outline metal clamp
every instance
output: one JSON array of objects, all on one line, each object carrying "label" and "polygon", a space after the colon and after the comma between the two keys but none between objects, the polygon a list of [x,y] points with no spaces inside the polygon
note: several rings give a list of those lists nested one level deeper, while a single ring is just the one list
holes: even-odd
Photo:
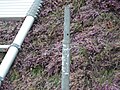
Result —
[{"label": "metal clamp", "polygon": [[13,46],[14,47],[16,47],[19,51],[21,48],[21,46],[15,43],[12,43],[9,48]]}]

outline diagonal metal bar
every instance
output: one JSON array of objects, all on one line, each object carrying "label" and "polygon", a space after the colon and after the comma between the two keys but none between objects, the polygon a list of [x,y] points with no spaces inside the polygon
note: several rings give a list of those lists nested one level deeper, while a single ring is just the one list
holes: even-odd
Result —
[{"label": "diagonal metal bar", "polygon": [[[42,0],[34,0],[34,1],[31,5],[27,13],[26,12],[26,17],[20,29],[13,42],[10,46],[5,56],[0,65],[0,83],[2,82],[9,71],[10,68],[14,61],[14,60],[16,57],[23,42],[28,32],[32,26],[34,22],[35,18],[36,18],[42,2]],[[11,17],[15,17],[15,15],[11,16],[13,15],[11,14],[10,13]],[[20,13],[16,15],[23,15],[21,14]],[[10,1],[14,1],[16,0],[12,0]],[[7,14],[8,13],[4,14],[7,15]],[[9,12],[8,15],[9,17]],[[0,0],[2,1],[4,0]],[[7,1],[9,0],[5,0]],[[1,16],[1,12],[0,14]]]}]

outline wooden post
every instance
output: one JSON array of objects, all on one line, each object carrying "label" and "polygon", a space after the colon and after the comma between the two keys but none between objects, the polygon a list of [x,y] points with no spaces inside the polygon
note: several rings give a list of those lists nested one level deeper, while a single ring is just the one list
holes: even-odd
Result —
[{"label": "wooden post", "polygon": [[69,81],[70,71],[70,11],[69,6],[66,6],[64,12],[64,37],[63,41],[62,56],[62,90],[69,90],[69,83],[70,79]]}]

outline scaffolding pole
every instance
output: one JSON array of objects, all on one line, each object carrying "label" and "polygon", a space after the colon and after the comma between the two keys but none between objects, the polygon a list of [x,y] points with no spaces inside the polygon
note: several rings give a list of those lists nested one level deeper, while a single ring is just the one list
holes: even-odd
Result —
[{"label": "scaffolding pole", "polygon": [[62,90],[69,90],[69,83],[70,79],[69,81],[70,71],[70,11],[69,6],[66,6],[64,12],[64,36],[63,41],[62,56],[62,83],[61,87],[62,85]]},{"label": "scaffolding pole", "polygon": [[[27,7],[27,9],[29,9],[27,12],[23,9],[23,13],[24,11],[25,13],[23,14],[22,12],[22,16],[25,16],[26,17],[19,31],[14,40],[12,44],[8,47],[8,45],[1,45],[0,48],[2,50],[4,50],[5,47],[5,49],[8,48],[8,50],[5,56],[0,65],[0,85],[1,83],[4,79],[7,73],[8,73],[11,66],[14,61],[15,57],[17,56],[18,52],[19,51],[24,40],[28,32],[32,26],[34,21],[37,17],[42,1],[43,0],[31,0],[30,7]],[[7,6],[13,5],[11,6],[15,5],[17,6],[16,7],[16,8],[20,6],[18,6],[15,4],[19,4],[19,1],[18,3],[14,1],[9,1],[12,3],[8,3],[6,0],[4,3],[4,0],[0,2],[5,4],[0,4],[0,6],[2,6],[5,10],[8,10],[4,7],[8,5],[6,4],[10,4]],[[12,14],[12,17],[17,17],[15,16],[20,14],[18,13],[16,12],[15,7],[14,9],[10,9],[10,11],[13,10],[14,12]],[[7,12],[8,11],[5,11],[6,13],[2,12],[2,14],[0,14],[0,18],[7,18],[5,17],[3,16],[7,14]],[[9,16],[9,14],[7,17],[8,19],[11,15]],[[28,2],[27,4],[24,5],[28,6]],[[14,15],[14,13],[17,13],[17,14]],[[1,7],[0,10],[2,11]],[[29,2],[29,1],[30,0],[26,1]],[[21,11],[22,9],[20,9]],[[20,7],[21,8],[23,7]]]},{"label": "scaffolding pole", "polygon": [[31,27],[34,21],[34,17],[30,16],[27,16],[20,29],[16,37],[13,42],[10,46],[3,60],[2,59],[2,63],[0,65],[0,81],[3,81],[5,77],[9,70],[9,69],[11,66],[20,48],[23,42],[23,41]]}]

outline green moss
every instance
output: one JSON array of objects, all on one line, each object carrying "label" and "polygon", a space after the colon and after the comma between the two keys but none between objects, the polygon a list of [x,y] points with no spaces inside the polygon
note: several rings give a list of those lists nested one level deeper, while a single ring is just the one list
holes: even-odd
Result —
[{"label": "green moss", "polygon": [[16,70],[14,68],[10,76],[10,81],[12,81],[17,80],[20,76],[19,72]]},{"label": "green moss", "polygon": [[98,82],[101,84],[105,83],[106,81],[110,84],[111,84],[113,80],[114,72],[113,71],[115,70],[112,69],[110,70],[101,70],[99,74],[100,74],[100,77],[98,78]]},{"label": "green moss", "polygon": [[82,23],[74,23],[75,32],[82,32],[83,31],[83,27]]},{"label": "green moss", "polygon": [[87,58],[88,57],[88,53],[86,49],[84,47],[80,47],[79,50],[79,55],[82,56],[86,57]]},{"label": "green moss", "polygon": [[41,75],[43,72],[43,68],[41,66],[37,66],[34,68],[32,68],[30,72],[33,77]]},{"label": "green moss", "polygon": [[59,85],[60,81],[60,75],[55,75],[51,77],[49,77],[49,81],[48,79],[49,83],[53,83],[51,84],[56,87]]},{"label": "green moss", "polygon": [[83,0],[73,0],[74,12],[75,13],[77,13],[80,8],[81,7],[85,5],[86,3],[85,2],[87,1]]}]

